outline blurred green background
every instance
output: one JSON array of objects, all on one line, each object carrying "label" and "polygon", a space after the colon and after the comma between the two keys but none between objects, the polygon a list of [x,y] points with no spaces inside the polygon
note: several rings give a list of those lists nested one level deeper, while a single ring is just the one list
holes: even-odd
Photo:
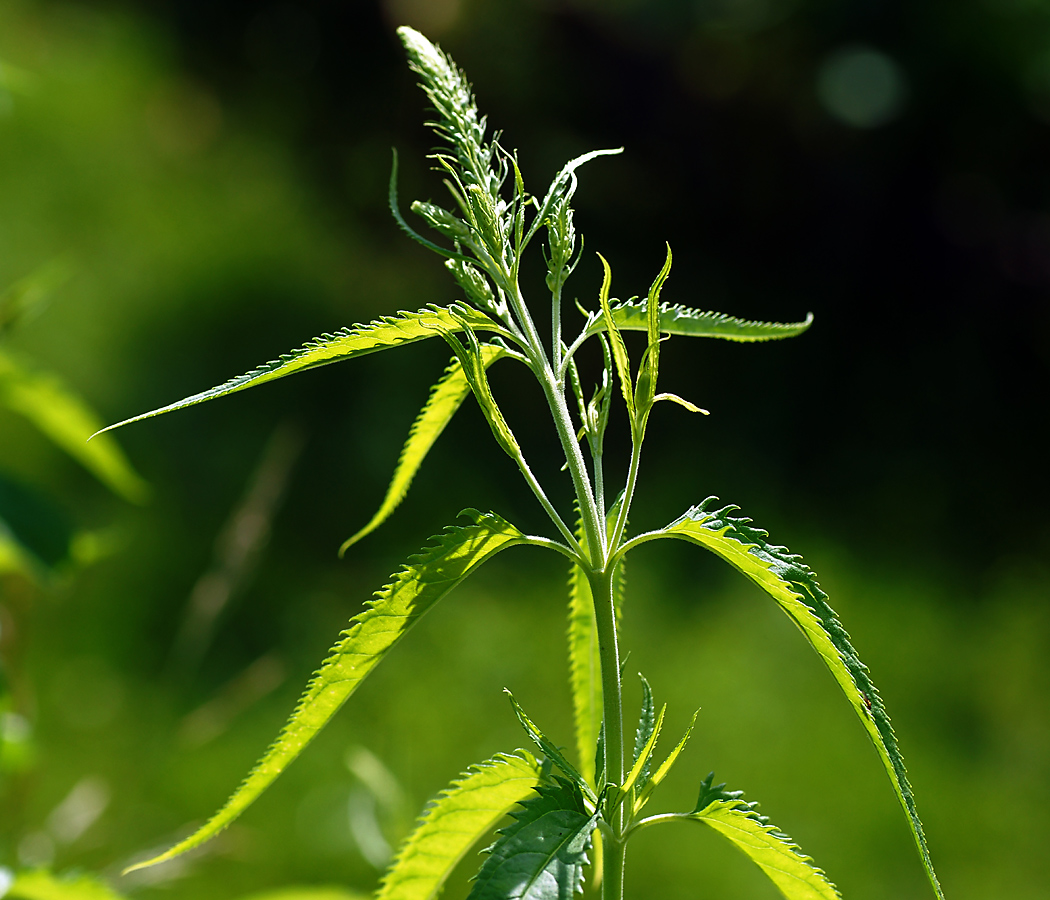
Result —
[{"label": "blurred green background", "polygon": [[[391,145],[402,153],[401,197],[441,199],[443,189],[423,158],[434,141],[392,29],[409,22],[443,43],[475,83],[480,104],[538,192],[565,159],[598,146],[627,148],[582,170],[576,226],[612,263],[620,296],[644,292],[671,241],[676,262],[666,299],[751,318],[790,320],[816,313],[809,334],[768,347],[670,342],[662,384],[712,410],[709,419],[664,409],[652,425],[634,527],[659,526],[711,493],[737,504],[815,568],[884,695],[904,751],[937,868],[949,898],[1044,898],[1050,879],[1050,590],[1046,420],[1050,328],[1050,4],[1037,0],[561,0],[406,0],[290,3],[157,0],[105,4],[4,1],[0,6],[0,294],[0,348],[63,380],[111,422],[214,385],[327,330],[457,296],[438,259],[400,236],[384,205]],[[377,507],[404,437],[447,353],[430,342],[301,376],[117,432],[131,463],[152,487],[149,502],[134,505],[109,491],[22,417],[0,408],[0,519],[31,555],[0,575],[0,866],[93,870],[135,898],[232,898],[282,884],[375,885],[384,856],[425,802],[467,765],[525,742],[500,690],[506,685],[560,743],[572,744],[564,646],[564,573],[558,559],[527,549],[500,557],[422,622],[279,783],[227,832],[195,856],[121,879],[123,865],[169,843],[216,809],[269,742],[340,629],[397,566],[467,505],[497,511],[525,529],[543,529],[542,516],[470,403],[446,432],[393,521],[338,560],[334,551]],[[692,746],[654,802],[685,809],[708,770],[746,793],[807,850],[851,900],[931,896],[888,781],[836,687],[788,621],[738,577],[686,545],[648,548],[632,557],[625,623],[629,705],[638,703],[637,669],[669,705],[669,735],[702,706]],[[685,826],[647,832],[630,846],[629,896],[773,898],[775,890],[731,847]],[[498,369],[493,380],[551,492],[564,504],[569,493],[542,422],[539,394]],[[593,303],[600,269],[589,251],[569,289]],[[467,870],[450,883],[448,897],[464,894]]]}]

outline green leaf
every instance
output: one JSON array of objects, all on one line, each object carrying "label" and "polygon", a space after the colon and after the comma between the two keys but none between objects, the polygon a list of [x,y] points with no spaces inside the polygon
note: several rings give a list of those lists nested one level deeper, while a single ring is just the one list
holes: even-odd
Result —
[{"label": "green leaf", "polygon": [[586,812],[580,790],[570,782],[558,778],[555,785],[545,784],[537,788],[537,796],[521,803],[521,808],[511,814],[515,821],[502,830],[479,873],[467,900],[571,900],[580,889],[598,813]]},{"label": "green leaf", "polygon": [[509,698],[516,715],[528,735],[543,752],[548,759],[560,768],[567,775],[592,802],[596,802],[596,796],[594,792],[575,767],[571,765],[560,750],[535,724],[527,715],[515,699],[509,690],[503,689]]},{"label": "green leaf", "polygon": [[307,887],[288,887],[275,890],[252,894],[238,900],[372,900],[372,895],[335,886],[311,886]]},{"label": "green leaf", "polygon": [[677,745],[637,793],[634,808],[635,813],[643,808],[656,788],[666,776],[684,749],[690,737],[696,721],[699,710],[693,714],[689,726]]},{"label": "green leaf", "polygon": [[500,754],[488,761],[472,768],[440,795],[426,810],[413,833],[406,840],[389,872],[385,876],[375,900],[431,900],[439,894],[448,876],[470,848],[516,804],[528,797],[540,782],[540,765],[528,751],[520,750],[511,755]]},{"label": "green leaf", "polygon": [[[342,544],[338,554],[343,555],[349,547],[379,527],[393,512],[404,498],[425,457],[470,392],[470,386],[459,359],[455,357],[446,369],[442,378],[433,388],[427,402],[412,426],[407,440],[401,452],[395,472],[379,509],[365,526]],[[504,348],[487,344],[482,346],[482,365],[486,368],[505,354]]]},{"label": "green leaf", "polygon": [[529,542],[529,538],[498,516],[465,509],[464,514],[474,519],[473,525],[448,527],[445,533],[435,538],[436,543],[411,559],[391,584],[376,594],[368,609],[355,617],[309,685],[278,738],[223,807],[194,834],[157,857],[131,867],[127,871],[169,860],[208,840],[237,818],[283,771],[324,726],[386,654],[431,607],[494,554],[508,547]]},{"label": "green leaf", "polygon": [[[706,312],[677,305],[660,304],[659,329],[661,333],[684,336],[718,338],[741,342],[751,342],[781,339],[799,335],[808,329],[814,319],[809,313],[804,321],[792,323],[775,323],[748,321],[714,312]],[[649,331],[648,312],[645,301],[628,301],[611,307],[612,320],[620,330]],[[603,316],[595,316],[587,329],[588,334],[595,334],[608,328]]]},{"label": "green leaf", "polygon": [[637,786],[643,787],[644,783],[640,781],[642,775],[648,768],[649,763],[661,730],[666,711],[666,703],[658,714],[652,730],[645,744],[641,749],[628,775],[619,791],[617,801],[628,794]]},{"label": "green leaf", "polygon": [[[612,352],[622,392],[633,428],[635,423],[636,415],[633,380],[626,348],[617,323],[612,314],[609,301],[612,273],[609,265],[605,258],[598,254],[604,269],[603,283],[600,290],[599,298],[603,314],[598,321],[602,322],[602,328],[608,332]],[[648,327],[643,319],[643,330]]]},{"label": "green leaf", "polygon": [[504,329],[483,313],[470,307],[461,305],[447,308],[434,306],[412,313],[402,312],[392,317],[384,317],[368,324],[343,329],[333,334],[325,334],[300,348],[220,385],[170,404],[108,426],[103,432],[172,411],[188,407],[272,381],[302,371],[362,356],[437,336],[440,330],[456,332],[468,325],[473,328],[503,333]]},{"label": "green leaf", "polygon": [[871,739],[884,765],[907,817],[927,875],[937,896],[943,898],[934,870],[901,754],[883,702],[868,673],[814,575],[799,556],[768,542],[766,532],[752,527],[750,519],[731,515],[739,508],[730,506],[717,510],[709,509],[716,498],[709,498],[662,530],[641,536],[624,547],[656,538],[670,537],[683,539],[707,548],[735,567],[769,594],[800,629],[831,671]]},{"label": "green leaf", "polygon": [[114,438],[109,435],[88,443],[88,439],[101,428],[102,422],[91,408],[64,385],[56,376],[36,371],[9,353],[0,350],[0,405],[26,418],[57,446],[79,462],[115,493],[133,502],[143,502],[149,495],[148,486],[133,469]]},{"label": "green leaf", "polygon": [[701,797],[696,810],[684,818],[706,824],[730,840],[761,868],[788,900],[838,900],[840,895],[835,887],[791,839],[768,824],[768,820],[755,812],[756,804],[743,801],[741,792],[724,792],[724,784],[713,788],[709,785],[714,776],[709,774],[701,791]]},{"label": "green leaf", "polygon": [[672,263],[672,253],[668,243],[665,262],[650,288],[645,303],[646,313],[647,347],[640,368],[635,393],[635,401],[639,409],[649,410],[654,401],[659,368],[660,340],[660,306],[659,299],[664,284],[669,275]]},{"label": "green leaf", "polygon": [[[656,719],[655,706],[651,688],[647,680],[642,674],[638,672],[642,685],[643,699],[636,731],[634,746],[633,761],[635,762],[640,758],[645,747],[654,731]],[[640,786],[644,785],[644,782],[648,777],[650,767],[646,766],[640,779]]]},{"label": "green leaf", "polygon": [[92,877],[84,875],[56,876],[44,870],[37,870],[20,873],[5,896],[6,900],[121,900],[122,895],[117,894],[102,882]]}]

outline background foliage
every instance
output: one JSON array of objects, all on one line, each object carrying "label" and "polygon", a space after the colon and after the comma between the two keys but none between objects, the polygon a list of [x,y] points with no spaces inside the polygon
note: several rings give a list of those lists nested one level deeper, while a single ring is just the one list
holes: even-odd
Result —
[{"label": "background foliage", "polygon": [[[1048,881],[1050,630],[1045,420],[1050,270],[1050,7],[1039,2],[822,3],[791,0],[305,3],[50,3],[10,0],[0,8],[0,291],[54,264],[68,274],[2,336],[5,348],[64,378],[110,422],[220,382],[325,330],[455,296],[442,267],[399,234],[384,206],[391,144],[401,151],[403,197],[438,195],[441,186],[421,160],[431,143],[392,26],[407,21],[442,42],[475,81],[481,105],[540,184],[567,158],[600,145],[627,148],[582,173],[577,226],[614,265],[620,286],[642,292],[671,240],[677,261],[665,298],[755,319],[817,318],[804,339],[759,349],[670,343],[662,355],[666,383],[713,411],[708,419],[667,412],[655,419],[635,527],[657,525],[710,493],[739,504],[817,570],[893,710],[941,880],[949,897],[1038,897]],[[418,807],[470,763],[522,744],[501,692],[505,685],[566,744],[572,716],[563,673],[564,571],[529,548],[497,560],[416,631],[269,795],[201,856],[118,880],[119,868],[213,810],[264,748],[334,635],[404,556],[470,504],[540,529],[540,514],[500,454],[487,451],[487,425],[469,412],[451,425],[392,522],[337,561],[334,550],[374,511],[443,348],[421,346],[320,371],[122,431],[120,441],[153,493],[141,507],[113,495],[18,415],[0,409],[0,515],[39,557],[34,573],[0,574],[1,721],[0,865],[45,864],[103,872],[136,897],[232,898],[288,883],[341,884],[366,891]],[[851,898],[925,896],[926,886],[888,783],[818,662],[767,604],[684,546],[656,546],[632,559],[633,600],[626,612],[631,662],[669,703],[671,733],[702,705],[694,740],[663,792],[688,802],[705,772],[748,788]],[[773,896],[743,858],[686,828],[632,844],[629,895],[657,876],[667,898],[685,897],[695,876],[724,898]],[[592,298],[601,277],[592,256],[569,288]],[[522,393],[517,422],[542,411],[540,397]],[[496,391],[515,392],[513,373],[493,373]]]}]

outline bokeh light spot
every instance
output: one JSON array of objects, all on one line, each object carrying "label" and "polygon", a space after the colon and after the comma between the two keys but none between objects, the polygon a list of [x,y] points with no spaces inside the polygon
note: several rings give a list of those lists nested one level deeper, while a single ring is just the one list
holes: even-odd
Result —
[{"label": "bokeh light spot", "polygon": [[855,45],[838,49],[825,59],[818,72],[817,85],[818,98],[828,113],[841,122],[859,128],[873,128],[891,121],[902,109],[906,93],[906,81],[900,66],[886,54],[867,46]]}]

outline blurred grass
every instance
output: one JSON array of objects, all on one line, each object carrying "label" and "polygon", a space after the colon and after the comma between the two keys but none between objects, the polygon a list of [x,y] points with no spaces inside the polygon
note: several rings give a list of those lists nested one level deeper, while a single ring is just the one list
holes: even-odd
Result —
[{"label": "blurred grass", "polygon": [[[23,422],[0,411],[0,469],[59,504],[77,532],[103,535],[111,551],[88,568],[70,564],[48,585],[0,575],[6,728],[29,727],[20,758],[9,748],[0,785],[0,865],[43,863],[100,872],[133,896],[216,900],[301,882],[369,890],[379,875],[355,847],[349,812],[364,786],[345,764],[348,750],[365,746],[398,778],[412,813],[467,765],[525,742],[501,693],[508,686],[547,732],[572,745],[564,646],[564,574],[557,559],[526,550],[494,562],[425,620],[296,765],[235,826],[198,856],[122,880],[117,873],[131,859],[168,843],[217,807],[272,738],[340,628],[404,557],[467,505],[493,508],[525,527],[543,527],[508,466],[478,461],[486,430],[470,409],[451,427],[391,526],[338,562],[334,548],[373,511],[409,423],[444,361],[441,348],[423,347],[320,372],[118,434],[157,495],[145,510],[121,504]],[[452,296],[437,262],[421,258],[382,215],[387,125],[363,127],[348,162],[365,199],[349,212],[317,188],[276,128],[268,130],[184,68],[174,34],[127,11],[17,1],[0,7],[0,59],[7,74],[0,105],[0,286],[59,256],[74,275],[9,343],[61,375],[112,420],[217,383],[325,330]],[[923,554],[923,508],[899,519],[911,543],[864,543],[791,486],[792,464],[754,476],[761,452],[715,423],[705,455],[727,467],[708,481],[814,566],[879,685],[896,724],[942,882],[951,898],[1041,898],[1050,879],[1045,853],[1050,766],[1050,576],[1036,536],[1010,535],[1009,550],[980,558]],[[631,559],[625,626],[629,673],[641,669],[670,708],[666,734],[674,736],[701,706],[694,742],[653,803],[686,809],[707,770],[763,803],[763,812],[801,843],[850,898],[924,897],[929,894],[888,782],[834,685],[788,623],[746,585],[685,546],[646,549]],[[190,596],[277,423],[293,412],[308,440],[254,574],[237,587],[198,670],[173,680],[169,657]],[[630,849],[629,896],[693,897],[773,897],[772,889],[733,850],[683,826],[645,833]],[[673,471],[677,440],[700,441],[692,423],[658,432],[639,523],[667,521],[707,491],[690,476],[688,498]],[[808,348],[798,343],[770,351],[788,371]],[[694,351],[671,344],[669,371],[695,365]],[[743,401],[723,379],[711,387],[727,404]],[[500,62],[479,54],[479,84]],[[393,813],[384,822],[391,840],[407,825]],[[976,512],[971,530],[1005,530]],[[468,871],[449,884],[448,897],[464,894]],[[640,696],[629,674],[629,704]]]}]

